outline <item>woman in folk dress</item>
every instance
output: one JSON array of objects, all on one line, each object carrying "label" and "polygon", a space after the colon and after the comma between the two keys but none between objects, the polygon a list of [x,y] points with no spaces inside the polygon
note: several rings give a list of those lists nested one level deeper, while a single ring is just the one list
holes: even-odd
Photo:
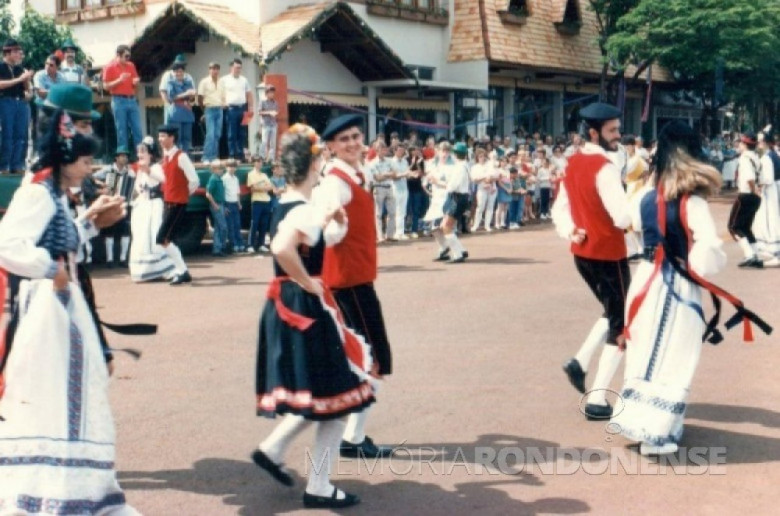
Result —
[{"label": "woman in folk dress", "polygon": [[622,393],[624,407],[611,421],[623,435],[641,443],[640,452],[644,455],[676,453],[683,430],[683,422],[691,384],[699,360],[703,338],[713,330],[705,321],[702,305],[702,291],[709,291],[727,299],[738,308],[738,317],[747,317],[765,328],[765,324],[751,313],[742,310],[741,302],[704,280],[703,276],[714,274],[725,267],[726,259],[718,233],[705,198],[719,191],[721,180],[716,169],[704,163],[696,133],[682,122],[673,122],[666,127],[659,137],[655,188],[650,188],[634,205],[634,227],[641,228],[646,250],[631,282],[626,305],[626,358],[625,381]]},{"label": "woman in folk dress", "polygon": [[97,146],[94,138],[74,133],[72,121],[60,110],[54,115],[49,133],[41,148],[41,162],[47,167],[37,173],[32,184],[22,186],[16,193],[0,225],[0,265],[11,286],[12,317],[0,351],[0,514],[65,514],[134,515],[138,513],[126,504],[115,475],[115,432],[108,396],[108,381],[112,366],[106,359],[109,354],[101,345],[95,324],[76,278],[76,253],[80,244],[97,234],[96,226],[104,227],[116,221],[123,212],[121,201],[102,196],[75,223],[68,211],[66,189],[79,185],[90,171],[93,154]]},{"label": "woman in folk dress", "polygon": [[312,421],[318,422],[312,456],[313,464],[303,498],[304,506],[312,508],[339,508],[357,504],[360,498],[333,487],[329,477],[333,461],[337,457],[348,414],[360,411],[374,402],[374,390],[368,372],[371,367],[371,353],[365,341],[346,326],[333,296],[320,279],[326,245],[336,244],[345,236],[347,223],[343,209],[328,213],[309,202],[314,185],[318,182],[320,166],[318,137],[311,127],[295,123],[282,138],[281,162],[289,186],[273,215],[271,249],[274,255],[275,278],[267,292],[267,301],[261,318],[256,377],[257,414],[267,416],[284,415],[282,421],[252,454],[253,461],[284,485],[291,486],[294,479],[280,467],[293,439]]},{"label": "woman in folk dress", "polygon": [[174,272],[175,266],[162,247],[156,243],[156,237],[162,222],[164,204],[162,196],[162,184],[164,180],[164,174],[160,165],[156,163],[157,155],[153,139],[147,136],[137,148],[138,160],[135,187],[136,194],[131,215],[132,242],[130,252],[129,266],[131,278],[135,283],[170,277]]}]

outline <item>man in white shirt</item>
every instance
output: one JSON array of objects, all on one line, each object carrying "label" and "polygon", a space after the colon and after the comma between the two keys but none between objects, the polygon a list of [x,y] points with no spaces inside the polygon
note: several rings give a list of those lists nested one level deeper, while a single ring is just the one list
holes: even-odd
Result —
[{"label": "man in white shirt", "polygon": [[743,251],[744,260],[737,265],[741,268],[763,268],[763,262],[758,258],[756,250],[756,239],[752,229],[755,216],[761,203],[758,185],[761,167],[759,158],[755,152],[758,142],[754,133],[746,133],[741,136],[739,146],[740,154],[737,172],[737,180],[738,196],[732,208],[728,225],[728,229]]},{"label": "man in white shirt", "polygon": [[610,160],[608,154],[617,150],[620,139],[620,123],[621,111],[610,105],[597,102],[587,106],[580,111],[589,140],[571,157],[553,209],[553,218],[558,234],[572,243],[570,247],[578,271],[602,306],[604,315],[597,320],[577,354],[564,365],[564,370],[573,386],[581,393],[585,393],[584,379],[592,356],[599,347],[604,344],[595,379],[590,389],[584,413],[588,420],[608,419],[612,414],[612,408],[606,400],[606,392],[622,358],[619,346],[626,340],[623,336],[625,300],[630,280],[624,231],[631,223],[629,207],[617,167]]},{"label": "man in white shirt", "polygon": [[178,285],[191,282],[192,278],[177,246],[173,241],[177,230],[183,222],[189,197],[197,189],[200,184],[199,178],[189,157],[175,145],[178,129],[174,126],[163,126],[158,127],[158,141],[163,151],[163,159],[162,166],[165,177],[162,188],[165,205],[163,216],[163,221],[157,234],[156,243],[162,246],[176,267],[176,275],[170,280],[170,285]]},{"label": "man in white shirt", "polygon": [[244,143],[246,139],[247,127],[241,123],[245,120],[251,120],[254,110],[254,97],[248,80],[241,75],[242,67],[242,61],[236,57],[231,63],[231,71],[221,79],[225,90],[225,98],[227,106],[227,124],[228,148],[229,156],[241,162],[245,160],[244,151]]},{"label": "man in white shirt", "polygon": [[[375,203],[375,211],[377,242],[380,243],[386,240],[395,241],[396,205],[393,190],[393,181],[394,173],[391,161],[387,156],[387,146],[384,141],[380,139],[373,145],[377,156],[369,165],[369,172],[373,185],[373,191]],[[386,213],[386,232],[382,232],[382,223],[383,213]]]},{"label": "man in white shirt", "polygon": [[405,225],[409,193],[407,183],[409,164],[405,157],[406,153],[406,146],[402,141],[396,144],[391,161],[391,168],[393,173],[392,186],[393,194],[395,201],[395,238],[399,240],[405,240],[409,238],[405,234]]}]

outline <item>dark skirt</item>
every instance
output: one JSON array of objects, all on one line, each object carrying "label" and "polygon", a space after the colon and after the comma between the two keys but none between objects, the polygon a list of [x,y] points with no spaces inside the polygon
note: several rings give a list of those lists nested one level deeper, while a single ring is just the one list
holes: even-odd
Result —
[{"label": "dark skirt", "polygon": [[457,220],[459,218],[469,210],[470,206],[470,199],[468,193],[448,193],[447,197],[444,204],[443,211],[445,215],[448,215]]},{"label": "dark skirt", "polygon": [[388,375],[392,373],[392,355],[386,332],[381,306],[372,283],[332,291],[344,318],[347,326],[363,336],[371,348],[373,359],[378,365],[378,373],[382,375]]},{"label": "dark skirt", "polygon": [[282,320],[274,300],[268,300],[261,316],[259,338],[256,377],[257,414],[269,417],[279,414],[297,414],[311,420],[326,420],[338,418],[350,413],[360,411],[374,402],[373,389],[367,380],[362,380],[350,367],[339,331],[331,314],[327,312],[320,299],[302,290],[300,286],[290,280],[281,283],[279,299],[284,307],[295,314],[312,319],[313,323],[305,330],[298,329]]}]

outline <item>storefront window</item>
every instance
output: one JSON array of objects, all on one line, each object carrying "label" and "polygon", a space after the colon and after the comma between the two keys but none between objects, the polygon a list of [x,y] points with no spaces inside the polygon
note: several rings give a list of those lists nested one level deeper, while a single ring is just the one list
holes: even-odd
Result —
[{"label": "storefront window", "polygon": [[457,93],[455,101],[456,110],[455,117],[456,121],[455,136],[459,139],[467,135],[477,139],[488,137],[492,138],[499,133],[499,129],[503,124],[504,109],[503,104],[503,88],[493,87],[483,91],[470,91]]},{"label": "storefront window", "polygon": [[515,92],[515,124],[516,130],[522,134],[531,135],[536,132],[547,134],[553,134],[554,128],[553,112],[554,92],[525,89],[517,89]]}]

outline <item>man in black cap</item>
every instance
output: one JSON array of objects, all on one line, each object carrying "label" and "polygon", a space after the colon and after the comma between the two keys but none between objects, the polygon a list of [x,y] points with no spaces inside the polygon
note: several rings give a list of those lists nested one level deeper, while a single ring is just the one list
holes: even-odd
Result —
[{"label": "man in black cap", "polygon": [[164,248],[166,253],[172,260],[176,268],[176,273],[170,282],[171,286],[186,283],[191,283],[192,279],[178,247],[173,241],[177,228],[183,221],[190,195],[197,189],[200,184],[199,178],[189,157],[176,146],[177,128],[169,125],[163,125],[158,128],[158,141],[163,152],[163,159],[162,166],[165,177],[163,184],[163,198],[165,203],[163,220],[157,236],[156,243]]},{"label": "man in black cap", "polygon": [[756,252],[756,239],[751,227],[761,203],[761,199],[758,184],[761,168],[759,159],[755,151],[758,143],[755,133],[745,133],[740,137],[739,148],[740,154],[737,172],[737,182],[738,196],[732,208],[729,219],[728,226],[729,231],[744,253],[744,260],[737,265],[741,268],[763,268],[763,262],[759,258]]},{"label": "man in black cap", "polygon": [[0,150],[0,174],[7,174],[10,170],[14,173],[22,173],[26,170],[25,161],[28,145],[28,128],[30,121],[30,110],[29,101],[31,93],[31,80],[33,76],[33,71],[24,69],[21,65],[24,53],[20,45],[13,39],[7,39],[3,46],[3,66],[0,66],[0,135],[2,139],[2,144]]},{"label": "man in black cap", "polygon": [[629,210],[619,171],[609,158],[607,153],[616,151],[620,140],[620,110],[610,105],[596,102],[579,111],[584,123],[584,144],[580,151],[570,157],[553,211],[553,219],[560,236],[569,240],[577,269],[603,307],[603,315],[596,323],[577,354],[564,365],[564,370],[577,391],[585,393],[584,378],[592,356],[602,343],[606,343],[601,356],[596,377],[590,391],[584,413],[589,420],[610,418],[612,411],[605,395],[621,359],[620,345],[624,342],[623,332],[625,299],[630,279],[624,231],[630,224]]},{"label": "man in black cap", "polygon": [[[338,244],[326,249],[322,277],[323,281],[332,291],[348,326],[360,333],[371,347],[374,363],[372,374],[376,377],[375,386],[377,391],[381,377],[392,373],[392,357],[380,304],[373,285],[377,275],[377,259],[374,199],[365,189],[365,177],[360,169],[364,142],[362,129],[364,121],[361,115],[344,115],[331,120],[322,135],[334,157],[317,191],[317,202],[327,209],[344,208],[349,222],[347,233]],[[392,454],[392,448],[375,445],[365,432],[365,426],[368,409],[349,415],[340,451],[341,455],[347,457],[383,457]]]}]

